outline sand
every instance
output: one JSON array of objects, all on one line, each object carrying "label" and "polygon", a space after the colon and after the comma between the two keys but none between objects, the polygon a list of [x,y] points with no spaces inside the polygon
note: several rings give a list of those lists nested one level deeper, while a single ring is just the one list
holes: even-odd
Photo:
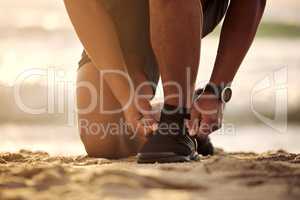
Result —
[{"label": "sand", "polygon": [[284,151],[268,152],[263,154],[247,153],[228,153],[218,150],[217,155],[210,157],[202,157],[201,161],[190,163],[169,164],[137,165],[135,157],[121,160],[93,159],[85,156],[69,157],[51,156],[45,152],[34,152],[23,150],[17,153],[0,153],[0,200],[62,199],[84,200],[95,199],[170,199],[178,200],[201,199],[283,199],[300,199],[300,155],[288,153]]}]

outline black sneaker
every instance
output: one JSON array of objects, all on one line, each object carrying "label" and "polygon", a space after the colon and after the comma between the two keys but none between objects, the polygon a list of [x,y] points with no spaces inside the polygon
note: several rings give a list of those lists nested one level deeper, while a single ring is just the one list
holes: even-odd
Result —
[{"label": "black sneaker", "polygon": [[179,111],[174,112],[176,107],[168,105],[164,105],[161,115],[160,122],[158,130],[153,134],[155,135],[150,136],[147,142],[138,154],[138,163],[163,163],[184,162],[188,162],[198,160],[199,156],[197,152],[197,144],[196,140],[189,136],[187,128],[185,126],[185,120],[188,116],[184,108]]},{"label": "black sneaker", "polygon": [[215,155],[214,154],[214,147],[212,143],[211,142],[209,137],[208,137],[204,139],[202,139],[196,138],[197,142],[197,150],[198,154],[202,155],[203,156]]}]

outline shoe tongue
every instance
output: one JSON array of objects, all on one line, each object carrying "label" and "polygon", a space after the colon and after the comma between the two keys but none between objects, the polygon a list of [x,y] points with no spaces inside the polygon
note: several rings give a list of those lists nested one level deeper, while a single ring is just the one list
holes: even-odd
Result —
[{"label": "shoe tongue", "polygon": [[166,104],[165,104],[161,112],[160,122],[160,126],[165,128],[163,132],[166,132],[166,126],[168,126],[174,130],[175,127],[178,127],[178,134],[185,134],[186,129],[185,124],[185,120],[190,118],[187,109],[183,107],[178,107]]}]

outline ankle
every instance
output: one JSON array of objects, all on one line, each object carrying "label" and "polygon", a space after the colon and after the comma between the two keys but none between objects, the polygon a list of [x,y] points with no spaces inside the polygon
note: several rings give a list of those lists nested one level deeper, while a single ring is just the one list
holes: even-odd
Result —
[{"label": "ankle", "polygon": [[164,122],[177,123],[184,123],[185,119],[189,119],[190,118],[189,109],[182,107],[171,105],[165,103],[162,109],[161,114],[161,118],[160,120]]}]

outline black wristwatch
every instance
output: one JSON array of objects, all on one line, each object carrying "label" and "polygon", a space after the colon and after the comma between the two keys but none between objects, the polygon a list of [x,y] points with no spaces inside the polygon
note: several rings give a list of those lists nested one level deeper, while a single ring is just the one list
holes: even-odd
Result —
[{"label": "black wristwatch", "polygon": [[204,89],[200,89],[196,91],[196,97],[197,97],[203,94],[203,93],[212,94],[216,96],[217,96],[218,99],[224,103],[228,103],[231,99],[232,95],[232,90],[230,86],[228,85],[223,85],[207,84]]}]

